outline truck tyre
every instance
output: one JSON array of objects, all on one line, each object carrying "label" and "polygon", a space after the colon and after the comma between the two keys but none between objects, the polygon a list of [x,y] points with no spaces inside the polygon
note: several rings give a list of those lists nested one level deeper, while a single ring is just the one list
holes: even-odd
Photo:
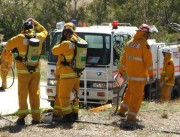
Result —
[{"label": "truck tyre", "polygon": [[54,107],[54,101],[50,101],[50,105],[53,109]]}]

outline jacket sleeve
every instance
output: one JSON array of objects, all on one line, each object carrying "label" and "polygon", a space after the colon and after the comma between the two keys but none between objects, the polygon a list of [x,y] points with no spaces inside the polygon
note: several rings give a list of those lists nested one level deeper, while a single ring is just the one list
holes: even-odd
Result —
[{"label": "jacket sleeve", "polygon": [[144,43],[143,46],[143,60],[147,69],[149,76],[153,76],[153,62],[152,55],[150,47],[147,43]]},{"label": "jacket sleeve", "polygon": [[34,25],[37,30],[39,33],[42,39],[45,40],[46,37],[48,33],[46,29],[39,23],[36,21]]}]

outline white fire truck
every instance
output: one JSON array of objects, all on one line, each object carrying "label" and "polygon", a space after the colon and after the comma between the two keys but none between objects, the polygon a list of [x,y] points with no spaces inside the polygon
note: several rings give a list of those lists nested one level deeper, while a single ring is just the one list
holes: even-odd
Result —
[{"label": "white fire truck", "polygon": [[[117,22],[110,24],[105,24],[97,26],[83,27],[76,27],[77,34],[88,42],[87,58],[86,63],[86,67],[80,80],[80,95],[79,93],[80,102],[86,105],[90,103],[101,104],[105,104],[108,102],[112,102],[117,99],[117,94],[118,88],[113,76],[117,73],[117,68],[121,52],[124,46],[124,43],[128,41],[136,32],[137,27],[124,24],[120,24],[124,26],[117,26]],[[59,42],[62,33],[62,29],[56,29],[53,36],[51,44],[49,50],[47,72],[47,87],[46,93],[48,97],[48,101],[49,101],[53,104],[56,93],[56,81],[54,75],[56,67],[57,56],[52,55],[51,50],[55,44]],[[154,70],[156,78],[159,79],[162,68],[163,57],[162,56],[162,48],[167,45],[164,43],[157,43],[153,40],[149,41],[152,48],[154,65]],[[156,83],[155,81],[153,84],[147,84],[145,91],[145,96],[151,99],[156,98],[158,95]],[[178,80],[179,78],[179,70],[180,70],[179,66],[180,62],[179,57],[179,52],[176,45],[172,45],[173,57],[175,62],[176,74]],[[178,86],[180,85],[178,82]]]},{"label": "white fire truck", "polygon": [[[114,27],[110,24],[105,24],[97,26],[83,27],[76,27],[77,35],[86,40],[88,43],[86,67],[80,80],[80,92],[79,97],[81,102],[85,104],[90,103],[97,103],[104,104],[108,102],[113,100],[117,95],[117,87],[115,81],[113,77],[117,70],[117,63],[119,62],[120,54],[121,50],[123,49],[124,43],[128,41],[136,32],[137,27],[126,24],[120,24],[124,26],[117,26],[117,22],[114,22]],[[56,94],[56,82],[54,74],[56,67],[57,56],[52,55],[51,50],[54,45],[59,42],[62,33],[62,29],[57,29],[54,34],[49,50],[48,60],[47,73],[47,94],[49,102],[53,102]]]}]

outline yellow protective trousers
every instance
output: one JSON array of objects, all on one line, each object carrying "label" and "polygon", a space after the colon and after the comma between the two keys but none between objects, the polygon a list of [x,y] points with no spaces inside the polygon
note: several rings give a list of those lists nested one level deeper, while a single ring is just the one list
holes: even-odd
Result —
[{"label": "yellow protective trousers", "polygon": [[164,85],[163,85],[161,89],[160,97],[161,101],[168,102],[169,101],[171,96],[171,92],[172,86]]},{"label": "yellow protective trousers", "polygon": [[56,89],[56,94],[55,98],[54,107],[53,115],[58,116],[62,115],[62,112],[59,100],[58,95],[59,97],[59,89],[60,79],[57,80]]},{"label": "yellow protective trousers", "polygon": [[7,79],[8,71],[5,71],[1,70],[1,76],[2,82],[2,86],[5,90],[7,87]]},{"label": "yellow protective trousers", "polygon": [[141,103],[143,99],[144,91],[145,81],[138,81],[132,80],[128,80],[128,86],[124,95],[123,100],[121,103],[119,111],[119,113],[124,113],[128,112],[127,115],[127,120],[134,121],[136,118],[136,116],[139,111],[141,104]]},{"label": "yellow protective trousers", "polygon": [[[60,80],[59,91],[58,96],[59,100],[63,115],[69,114],[73,112],[76,113],[78,113],[79,109],[79,98],[76,98],[73,102],[70,100],[71,93],[73,90],[73,89],[78,93],[76,93],[78,96],[79,92],[80,82],[80,78],[78,77],[76,78],[62,79]],[[72,104],[70,103],[72,102]]]},{"label": "yellow protective trousers", "polygon": [[29,101],[31,109],[32,115],[32,119],[38,121],[40,120],[40,92],[39,87],[40,77],[40,73],[38,72],[34,72],[36,73],[18,73],[18,94],[19,104],[19,108],[18,112],[19,118],[24,118],[28,113],[28,106],[27,99],[29,95]]}]

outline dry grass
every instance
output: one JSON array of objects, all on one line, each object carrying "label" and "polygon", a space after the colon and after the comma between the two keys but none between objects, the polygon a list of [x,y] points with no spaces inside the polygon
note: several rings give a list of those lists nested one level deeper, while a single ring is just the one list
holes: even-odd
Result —
[{"label": "dry grass", "polygon": [[[137,118],[140,120],[136,125],[134,129],[130,130],[121,129],[120,125],[125,121],[118,116],[112,116],[116,106],[113,105],[113,107],[109,109],[95,113],[89,111],[89,109],[83,108],[85,109],[80,109],[79,114],[79,118],[83,121],[88,121],[86,122],[76,122],[72,124],[56,123],[48,124],[30,125],[31,118],[30,114],[26,119],[26,126],[22,127],[17,126],[4,119],[0,118],[0,137],[20,137],[18,136],[25,137],[50,137],[48,136],[58,137],[62,136],[67,137],[95,137],[93,136],[102,137],[107,137],[111,136],[116,137],[122,136],[125,137],[140,137],[138,136],[145,137],[176,137],[180,136],[180,100],[176,100],[169,103],[147,102],[142,103],[140,111]],[[46,79],[47,67],[47,63],[45,60],[41,60],[41,69],[42,79]],[[17,116],[9,116],[5,118],[14,122],[16,121]],[[90,108],[92,107],[87,107]]]},{"label": "dry grass", "polygon": [[[121,136],[126,137],[140,137],[138,136],[147,137],[178,137],[180,133],[180,104],[179,106],[180,100],[176,100],[169,103],[144,102],[143,103],[138,116],[139,121],[133,130],[125,130],[120,127],[121,123],[123,123],[124,119],[122,119],[118,116],[111,116],[115,109],[115,106],[109,109],[95,113],[91,112],[86,109],[80,109],[79,116],[81,121],[89,121],[87,122],[76,122],[72,124],[56,123],[49,124],[31,125],[30,123],[31,117],[29,116],[26,118],[27,126],[21,127],[16,126],[3,119],[0,119],[0,137],[30,137],[32,136],[37,137],[43,136],[44,137],[54,136],[55,137],[63,136],[68,137],[95,137],[93,136],[102,137],[108,137],[110,136],[117,137]],[[5,117],[15,122],[15,117]],[[162,117],[165,113],[168,117],[164,118]]]}]

